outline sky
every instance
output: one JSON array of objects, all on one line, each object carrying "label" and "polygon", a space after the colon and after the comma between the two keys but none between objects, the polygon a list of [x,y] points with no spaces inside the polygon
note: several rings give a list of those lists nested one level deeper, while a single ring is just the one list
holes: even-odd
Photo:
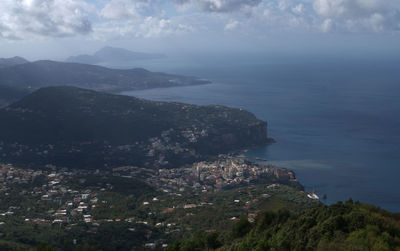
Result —
[{"label": "sky", "polygon": [[400,53],[400,0],[0,0],[0,57],[23,56],[31,60],[47,58],[52,59],[62,59],[72,55],[84,53],[91,53],[106,45],[122,47],[136,51],[170,53],[211,52],[225,52],[268,51],[292,53],[345,53],[350,52],[384,54],[391,55]]}]

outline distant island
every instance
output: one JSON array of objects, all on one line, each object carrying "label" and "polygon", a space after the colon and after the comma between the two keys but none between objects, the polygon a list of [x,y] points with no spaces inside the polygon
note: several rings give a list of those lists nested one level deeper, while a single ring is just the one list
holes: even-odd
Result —
[{"label": "distant island", "polygon": [[75,56],[70,57],[66,59],[66,62],[82,63],[87,64],[97,64],[109,62],[123,62],[128,61],[145,60],[165,58],[167,56],[163,54],[148,53],[138,52],[134,52],[126,49],[107,46],[99,50],[92,55],[87,55],[87,54]]},{"label": "distant island", "polygon": [[103,93],[80,88],[63,86],[43,88],[0,110],[0,152],[3,161],[31,165],[41,165],[50,163],[63,166],[89,169],[120,166],[130,164],[158,168],[176,167],[212,156],[267,143],[267,123],[259,120],[252,114],[243,110],[214,105],[206,106],[199,106],[186,104],[148,101],[132,97]]}]

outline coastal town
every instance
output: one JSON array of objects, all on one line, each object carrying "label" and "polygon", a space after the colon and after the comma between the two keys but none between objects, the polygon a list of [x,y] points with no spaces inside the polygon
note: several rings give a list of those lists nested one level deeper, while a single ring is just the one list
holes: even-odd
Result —
[{"label": "coastal town", "polygon": [[[29,190],[23,188],[18,194],[22,196],[27,196],[37,199],[37,203],[51,202],[60,205],[58,209],[53,212],[54,219],[52,223],[68,222],[67,214],[73,217],[82,213],[84,222],[90,222],[94,219],[88,214],[84,214],[91,208],[95,208],[98,203],[106,203],[98,201],[97,194],[90,189],[75,190],[67,185],[68,181],[76,177],[95,176],[114,176],[126,179],[140,178],[155,189],[165,193],[213,193],[225,188],[232,188],[236,186],[262,183],[276,183],[299,186],[293,172],[288,170],[268,165],[255,164],[243,158],[224,155],[220,155],[216,161],[194,163],[191,167],[170,169],[163,169],[155,170],[130,166],[114,168],[110,171],[68,169],[47,165],[45,170],[36,170],[17,168],[9,164],[1,164],[0,175],[0,195],[9,196],[12,185],[32,185],[41,177],[47,182],[38,185]],[[99,192],[112,190],[111,184],[105,184],[104,187],[97,187]],[[12,210],[1,213],[1,216],[15,214]],[[77,181],[84,186],[85,178],[82,178]],[[18,208],[10,206],[11,210]]]},{"label": "coastal town", "polygon": [[200,191],[204,193],[209,192],[214,192],[224,188],[263,182],[277,182],[290,185],[299,185],[293,172],[288,170],[269,165],[264,165],[253,163],[243,158],[224,155],[220,155],[216,161],[208,162],[198,162],[187,168],[169,169],[159,169],[157,174],[147,179],[148,184],[154,184],[158,187],[166,191],[184,191],[188,189],[194,189],[194,191]]},{"label": "coastal town", "polygon": [[[251,210],[251,205],[268,201],[273,194],[283,192],[292,187],[296,194],[305,200],[309,200],[303,192],[292,171],[269,165],[258,164],[242,157],[226,155],[219,155],[217,160],[198,162],[188,167],[169,169],[150,169],[132,166],[126,166],[104,170],[86,170],[62,168],[47,164],[43,169],[38,170],[19,168],[9,164],[2,164],[0,170],[0,238],[1,236],[1,226],[11,219],[17,219],[28,224],[47,226],[60,225],[69,230],[78,224],[87,224],[87,233],[96,234],[101,224],[106,224],[124,222],[127,226],[127,231],[134,232],[142,226],[151,240],[151,234],[155,229],[166,234],[176,234],[183,231],[180,221],[186,214],[193,215],[194,210],[212,210],[216,204],[221,203],[220,199],[214,199],[215,195],[227,193],[230,201],[230,207],[244,209],[250,222],[254,222],[257,212]],[[232,212],[226,215],[226,220],[234,222],[239,219],[240,214]],[[133,205],[122,213],[118,213],[120,201]],[[139,180],[143,182],[137,190],[131,189]],[[155,242],[148,242],[146,247],[151,248],[156,246]],[[246,193],[242,194],[241,190],[234,189],[247,188]],[[257,185],[261,185],[262,189],[255,193]],[[126,192],[126,197],[120,194]]]}]

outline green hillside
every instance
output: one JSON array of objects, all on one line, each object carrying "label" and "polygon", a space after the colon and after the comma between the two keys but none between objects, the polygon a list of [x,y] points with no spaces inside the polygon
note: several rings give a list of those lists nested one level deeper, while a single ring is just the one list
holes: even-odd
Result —
[{"label": "green hillside", "polygon": [[177,241],[166,250],[208,250],[212,249],[225,250],[300,250],[319,250],[323,251],[330,250],[374,250],[378,251],[389,250],[400,250],[400,215],[390,213],[375,207],[358,203],[351,200],[345,203],[340,202],[330,206],[321,205],[297,214],[288,211],[268,212],[259,215],[256,222],[252,224],[243,219],[235,225],[233,229],[225,233],[199,233],[192,238],[185,241]]}]

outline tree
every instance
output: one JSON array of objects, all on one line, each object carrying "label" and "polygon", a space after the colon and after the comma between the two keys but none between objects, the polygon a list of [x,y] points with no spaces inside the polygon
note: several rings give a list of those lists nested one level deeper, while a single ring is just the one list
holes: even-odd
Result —
[{"label": "tree", "polygon": [[238,238],[242,237],[248,233],[252,229],[252,225],[251,224],[246,218],[242,217],[239,222],[238,221],[235,225],[232,233],[234,238]]},{"label": "tree", "polygon": [[38,251],[55,251],[55,249],[51,246],[47,244],[43,243],[42,243],[38,245],[36,249]]}]

